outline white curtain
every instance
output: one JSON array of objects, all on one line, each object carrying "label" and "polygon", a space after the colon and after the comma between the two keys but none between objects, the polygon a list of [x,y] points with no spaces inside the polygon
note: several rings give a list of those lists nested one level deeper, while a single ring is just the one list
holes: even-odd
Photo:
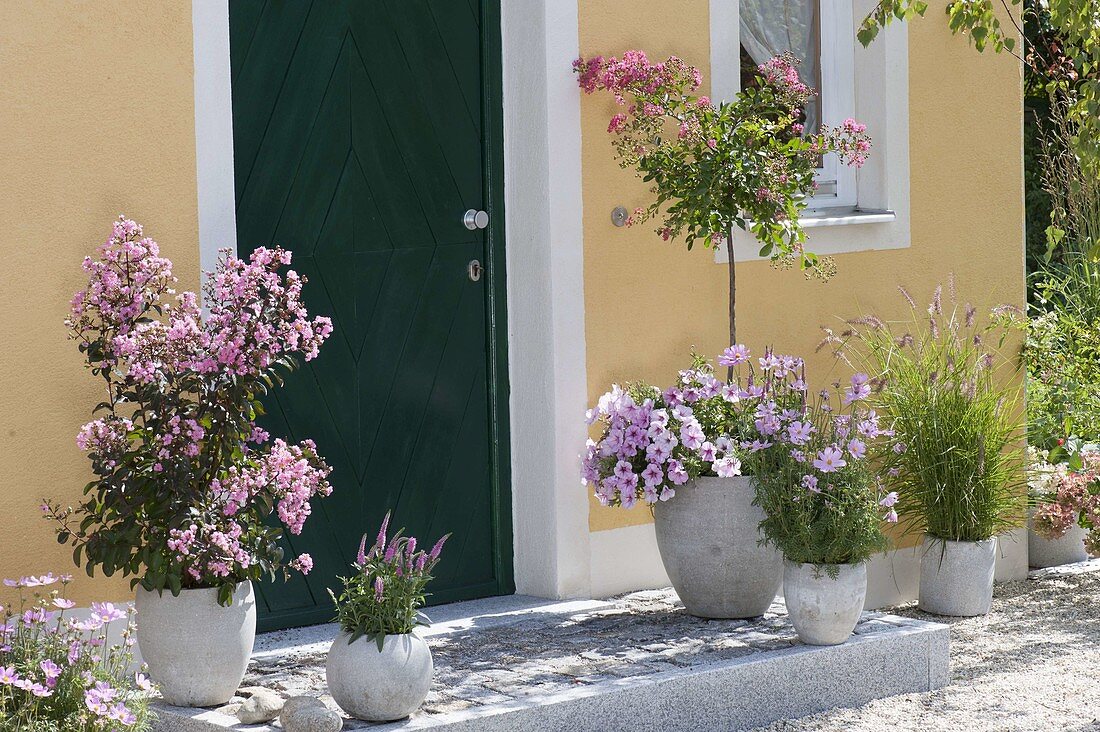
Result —
[{"label": "white curtain", "polygon": [[785,51],[789,51],[800,60],[799,75],[804,83],[820,93],[807,105],[805,125],[807,132],[816,132],[821,124],[820,86],[820,0],[740,0],[740,42],[757,65]]}]

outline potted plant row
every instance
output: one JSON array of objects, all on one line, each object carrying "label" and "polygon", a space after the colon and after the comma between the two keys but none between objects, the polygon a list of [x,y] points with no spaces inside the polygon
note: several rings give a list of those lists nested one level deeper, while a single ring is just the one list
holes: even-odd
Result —
[{"label": "potted plant row", "polygon": [[707,618],[757,617],[767,611],[784,580],[788,606],[800,637],[811,643],[840,643],[849,636],[863,607],[866,584],[864,561],[887,544],[880,525],[897,519],[892,506],[898,496],[885,490],[869,461],[878,440],[889,431],[879,426],[877,415],[856,406],[871,393],[865,375],[854,376],[842,402],[848,413],[835,410],[823,396],[818,402],[808,397],[802,359],[766,352],[751,369],[749,349],[740,344],[727,349],[717,361],[734,369],[734,380],[718,380],[709,361],[697,356],[669,389],[636,384],[610,390],[589,413],[589,423],[600,422],[601,438],[590,441],[582,465],[583,477],[603,505],[630,508],[640,503],[652,506],[661,560],[687,612]]}]

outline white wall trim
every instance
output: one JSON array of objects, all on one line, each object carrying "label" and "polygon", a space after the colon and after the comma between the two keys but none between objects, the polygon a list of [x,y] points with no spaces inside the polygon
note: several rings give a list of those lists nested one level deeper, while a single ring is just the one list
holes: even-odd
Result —
[{"label": "white wall trim", "polygon": [[579,480],[579,457],[588,436],[583,417],[587,399],[583,272],[580,98],[570,66],[579,53],[577,0],[535,0],[502,3],[506,228],[512,475],[516,591],[554,598],[590,596],[588,497]]},{"label": "white wall trim", "polygon": [[591,536],[591,591],[593,597],[602,598],[637,590],[668,587],[671,583],[662,562],[656,540],[654,523],[631,526],[593,532]]},{"label": "white wall trim", "polygon": [[193,0],[192,11],[194,54],[194,88],[197,184],[200,264],[204,272],[213,270],[221,249],[227,248],[236,253],[235,199],[229,19],[228,0]]}]

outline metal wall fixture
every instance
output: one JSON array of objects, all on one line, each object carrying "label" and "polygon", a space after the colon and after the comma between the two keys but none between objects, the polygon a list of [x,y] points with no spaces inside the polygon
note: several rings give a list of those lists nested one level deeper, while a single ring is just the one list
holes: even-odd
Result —
[{"label": "metal wall fixture", "polygon": [[621,227],[625,225],[629,216],[627,209],[623,206],[616,206],[611,213],[611,222],[617,227]]}]

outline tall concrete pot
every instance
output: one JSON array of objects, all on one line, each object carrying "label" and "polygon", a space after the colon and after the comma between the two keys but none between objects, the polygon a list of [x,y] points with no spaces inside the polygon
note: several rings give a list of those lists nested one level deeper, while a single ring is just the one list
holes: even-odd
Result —
[{"label": "tall concrete pot", "polygon": [[757,484],[751,477],[729,478],[704,477],[680,486],[672,499],[654,505],[656,538],[665,569],[686,610],[693,615],[709,618],[746,618],[764,615],[777,594],[782,576],[782,559],[780,553],[771,547],[757,543],[763,537],[758,528],[765,516],[762,508],[752,505]]},{"label": "tall concrete pot", "polygon": [[343,710],[357,719],[373,722],[386,722],[405,718],[421,706],[430,688],[434,672],[434,666],[430,648],[420,636],[414,633],[386,636],[381,652],[374,638],[361,637],[350,643],[350,635],[342,631],[331,645],[326,666],[326,679],[331,696]]},{"label": "tall concrete pot", "polygon": [[[785,560],[783,580],[784,596],[790,619],[800,639],[809,645],[837,645],[846,641],[851,635],[863,610],[867,588],[866,563],[835,565],[798,564]],[[829,569],[837,571],[835,578],[829,575]]]},{"label": "tall concrete pot", "polygon": [[1046,539],[1036,533],[1031,527],[1029,521],[1028,536],[1028,554],[1029,566],[1033,568],[1046,568],[1084,561],[1088,559],[1088,554],[1084,546],[1084,542],[1088,532],[1075,523],[1064,536],[1056,539]]},{"label": "tall concrete pot", "polygon": [[163,699],[169,704],[187,707],[203,707],[224,704],[230,700],[240,685],[253,649],[256,627],[256,605],[252,583],[247,581],[237,585],[229,608],[217,604],[217,589],[185,589],[176,597],[166,590],[163,594],[138,588],[136,598],[138,646],[152,679],[158,686]]},{"label": "tall concrete pot", "polygon": [[921,610],[938,615],[966,617],[988,614],[992,598],[997,542],[996,537],[977,542],[957,541],[947,541],[925,536],[922,546],[918,605]]}]

